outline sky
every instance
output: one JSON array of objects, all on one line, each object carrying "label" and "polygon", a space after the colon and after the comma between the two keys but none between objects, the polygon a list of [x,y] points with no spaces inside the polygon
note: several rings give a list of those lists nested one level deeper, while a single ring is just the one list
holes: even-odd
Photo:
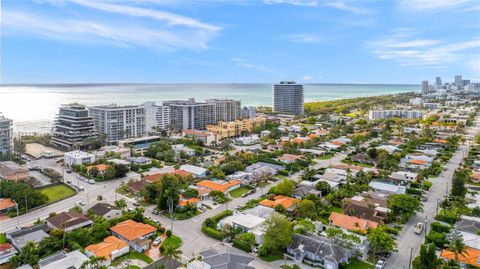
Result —
[{"label": "sky", "polygon": [[166,0],[3,0],[1,8],[1,83],[253,83],[271,83],[282,80],[293,80],[304,83],[365,83],[418,84],[423,80],[434,81],[436,76],[441,76],[444,81],[452,81],[454,75],[459,74],[480,82],[480,1],[476,0]]}]

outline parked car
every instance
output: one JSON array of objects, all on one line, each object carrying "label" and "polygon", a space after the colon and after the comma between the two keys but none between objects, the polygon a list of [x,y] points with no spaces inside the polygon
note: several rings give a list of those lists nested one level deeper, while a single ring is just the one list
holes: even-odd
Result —
[{"label": "parked car", "polygon": [[375,269],[383,269],[385,267],[386,261],[384,259],[380,259],[376,264]]},{"label": "parked car", "polygon": [[415,226],[415,230],[414,230],[416,234],[421,234],[421,231],[422,233],[424,227],[424,223],[420,222]]},{"label": "parked car", "polygon": [[139,203],[135,201],[136,202],[131,203],[136,207],[140,206],[139,205]]},{"label": "parked car", "polygon": [[154,247],[155,246],[159,245],[162,241],[162,238],[159,236],[155,238],[153,242]]},{"label": "parked car", "polygon": [[90,184],[94,184],[95,182],[95,180],[91,179],[89,179],[88,182]]},{"label": "parked car", "polygon": [[159,211],[157,208],[154,208],[151,213],[155,215],[159,215],[160,212]]}]

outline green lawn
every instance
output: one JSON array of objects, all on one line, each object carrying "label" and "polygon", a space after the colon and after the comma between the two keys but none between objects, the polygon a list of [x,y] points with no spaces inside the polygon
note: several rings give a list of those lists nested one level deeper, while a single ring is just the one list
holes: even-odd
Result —
[{"label": "green lawn", "polygon": [[326,160],[331,158],[335,155],[331,154],[325,154],[327,155],[323,155],[316,158],[316,159],[321,160]]},{"label": "green lawn", "polygon": [[237,188],[229,192],[229,193],[232,197],[237,198],[241,197],[241,196],[249,191],[250,190],[245,187],[241,187]]},{"label": "green lawn", "polygon": [[128,260],[132,260],[134,259],[143,261],[149,264],[153,262],[153,259],[142,253],[134,251],[133,251],[116,259],[115,260],[112,264],[114,266],[121,264],[123,261]]},{"label": "green lawn", "polygon": [[272,253],[266,256],[259,256],[261,259],[267,262],[274,262],[272,261],[280,260],[284,259],[283,253]]},{"label": "green lawn", "polygon": [[357,162],[345,160],[344,160],[341,162],[348,164],[350,164],[363,167],[370,168],[375,167],[373,166],[374,165],[368,164]]},{"label": "green lawn", "polygon": [[177,247],[175,248],[179,248],[181,246],[182,242],[182,240],[178,237],[174,235],[173,234],[170,238],[166,238],[162,244],[163,248],[164,247],[168,245],[173,245]]},{"label": "green lawn", "polygon": [[370,264],[363,261],[358,260],[356,259],[352,259],[350,263],[343,267],[341,268],[346,269],[373,269],[374,267],[374,266]]},{"label": "green lawn", "polygon": [[76,194],[75,190],[72,189],[64,185],[54,185],[56,186],[52,186],[41,189],[40,190],[43,194],[47,195],[49,203],[53,202],[72,196]]},{"label": "green lawn", "polygon": [[7,243],[7,239],[5,235],[5,233],[0,233],[0,244],[2,244]]}]

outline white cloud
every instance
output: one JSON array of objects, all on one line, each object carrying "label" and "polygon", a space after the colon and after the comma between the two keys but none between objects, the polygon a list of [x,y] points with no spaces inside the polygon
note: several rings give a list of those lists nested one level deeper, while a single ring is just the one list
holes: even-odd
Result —
[{"label": "white cloud", "polygon": [[426,11],[432,11],[451,10],[455,8],[463,7],[470,6],[468,7],[474,6],[478,6],[479,4],[478,0],[398,0],[398,3],[401,8],[419,12]]},{"label": "white cloud", "polygon": [[478,50],[480,47],[480,38],[464,41],[447,43],[439,40],[427,39],[420,39],[414,38],[412,32],[400,31],[392,35],[367,43],[367,46],[374,55],[381,59],[394,60],[405,66],[432,67],[437,67],[442,68],[449,64],[461,64],[469,59],[478,57]]},{"label": "white cloud", "polygon": [[374,13],[374,11],[370,9],[364,8],[354,4],[357,1],[349,0],[292,0],[264,0],[265,3],[270,4],[286,4],[299,6],[312,7],[328,7],[350,12],[356,14],[365,15],[369,15]]},{"label": "white cloud", "polygon": [[271,73],[273,74],[277,72],[269,68],[258,64],[252,63],[245,59],[241,58],[231,58],[230,60],[237,66],[245,68],[247,68],[262,72]]},{"label": "white cloud", "polygon": [[35,34],[45,38],[63,41],[88,43],[93,44],[105,44],[125,47],[136,46],[146,47],[163,50],[173,50],[177,48],[199,49],[203,49],[207,48],[207,43],[213,36],[215,32],[184,27],[178,27],[174,28],[160,25],[155,26],[150,26],[119,24],[104,22],[97,19],[80,19],[62,18],[59,16],[51,16],[43,14],[28,13],[21,11],[13,11],[4,9],[2,15],[2,26],[5,34]]},{"label": "white cloud", "polygon": [[[55,15],[43,13],[4,9],[2,16],[3,29],[6,34],[35,34],[46,38],[65,41],[89,43],[93,44],[97,43],[127,47],[132,46],[146,47],[158,50],[172,50],[185,48],[198,50],[208,48],[207,44],[221,29],[220,27],[199,21],[195,19],[155,9],[108,3],[109,0],[100,0],[96,1],[88,0],[36,0],[38,4],[48,3],[58,10]],[[107,13],[116,14],[114,19],[92,16],[88,10],[85,12],[75,11],[76,16],[68,16],[69,2],[89,9],[98,11],[107,16],[114,16]],[[132,17],[141,17],[147,20],[135,20],[133,24],[124,22]]]},{"label": "white cloud", "polygon": [[313,76],[309,75],[304,75],[302,78],[303,81],[309,81],[313,79]]}]

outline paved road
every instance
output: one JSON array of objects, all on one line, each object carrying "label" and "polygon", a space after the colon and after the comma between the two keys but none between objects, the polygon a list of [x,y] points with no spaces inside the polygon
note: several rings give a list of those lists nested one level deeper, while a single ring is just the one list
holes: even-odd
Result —
[{"label": "paved road", "polygon": [[[412,253],[412,259],[418,255],[421,244],[423,244],[425,236],[425,233],[429,233],[427,229],[420,235],[414,233],[414,226],[420,222],[426,223],[425,227],[429,228],[430,223],[434,221],[434,217],[437,213],[437,204],[448,192],[451,186],[454,171],[455,171],[464,157],[467,151],[467,146],[462,144],[446,165],[446,170],[441,173],[438,178],[432,178],[431,180],[433,184],[428,193],[428,201],[423,203],[423,212],[420,212],[407,223],[405,225],[399,236],[398,242],[398,252],[393,253],[390,258],[387,259],[386,269],[405,269],[409,268],[410,260],[410,253]],[[469,129],[467,133],[470,135],[479,133],[480,119],[476,118],[475,127]]]}]

